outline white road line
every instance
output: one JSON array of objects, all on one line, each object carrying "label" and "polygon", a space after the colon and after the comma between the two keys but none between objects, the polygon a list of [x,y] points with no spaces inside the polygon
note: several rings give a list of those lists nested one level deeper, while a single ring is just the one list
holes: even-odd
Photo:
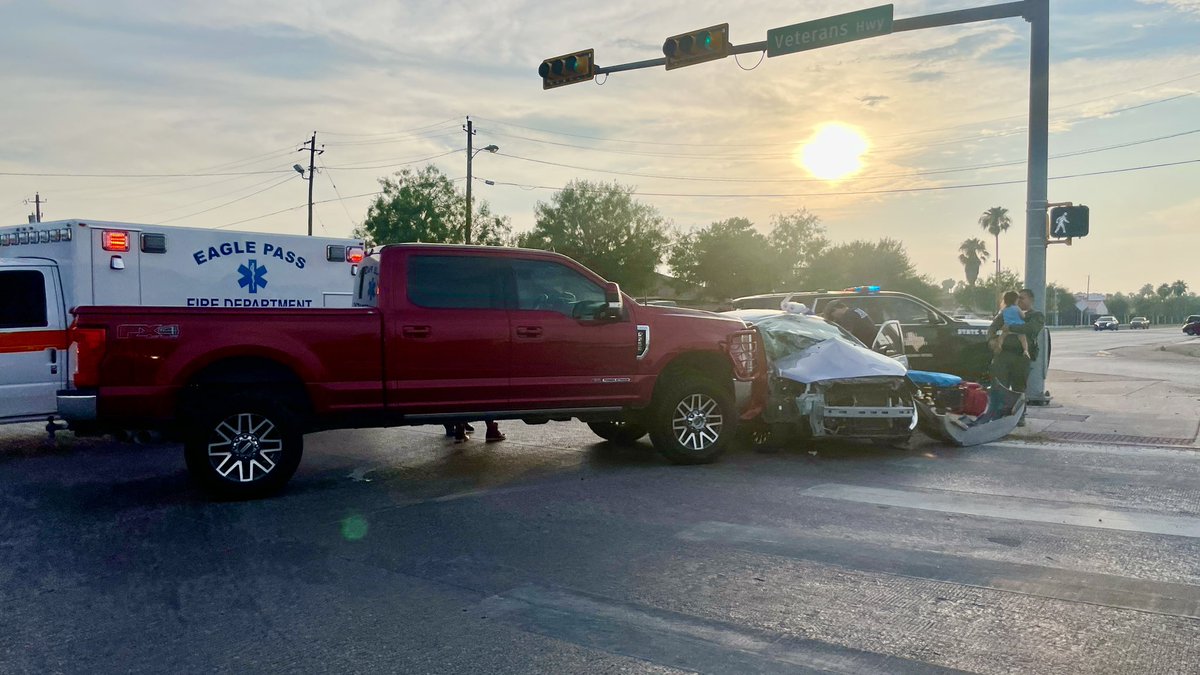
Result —
[{"label": "white road line", "polygon": [[803,491],[805,496],[833,499],[863,503],[957,514],[1145,533],[1200,538],[1200,518],[1115,510],[1068,504],[1059,504],[1009,497],[999,497],[960,493],[912,491],[829,483],[818,485]]}]

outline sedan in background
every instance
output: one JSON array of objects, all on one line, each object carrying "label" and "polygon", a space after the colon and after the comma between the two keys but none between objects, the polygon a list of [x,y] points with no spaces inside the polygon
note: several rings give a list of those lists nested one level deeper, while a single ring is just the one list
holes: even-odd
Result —
[{"label": "sedan in background", "polygon": [[1106,315],[1098,318],[1093,324],[1094,330],[1098,331],[1101,330],[1119,330],[1120,322],[1114,316]]},{"label": "sedan in background", "polygon": [[1145,317],[1135,317],[1130,320],[1130,329],[1150,329],[1150,321]]},{"label": "sedan in background", "polygon": [[1192,336],[1200,336],[1200,315],[1191,315],[1186,319],[1182,329],[1183,333]]}]

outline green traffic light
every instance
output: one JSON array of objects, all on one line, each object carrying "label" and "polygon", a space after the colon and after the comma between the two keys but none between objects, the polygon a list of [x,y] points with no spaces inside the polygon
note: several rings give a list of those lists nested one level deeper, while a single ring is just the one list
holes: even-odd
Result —
[{"label": "green traffic light", "polygon": [[565,68],[566,72],[571,73],[575,73],[579,72],[578,61],[577,57],[571,56],[566,59],[565,64]]},{"label": "green traffic light", "polygon": [[700,34],[700,45],[703,49],[707,50],[711,49],[713,45],[713,41],[711,33],[706,31]]}]

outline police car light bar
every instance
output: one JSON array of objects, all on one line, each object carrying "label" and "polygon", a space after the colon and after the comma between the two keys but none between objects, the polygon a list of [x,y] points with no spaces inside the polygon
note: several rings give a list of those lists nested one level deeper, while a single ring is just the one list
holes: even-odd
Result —
[{"label": "police car light bar", "polygon": [[856,286],[843,289],[846,291],[858,293],[877,293],[881,291],[881,286],[877,285],[868,285],[866,286]]}]

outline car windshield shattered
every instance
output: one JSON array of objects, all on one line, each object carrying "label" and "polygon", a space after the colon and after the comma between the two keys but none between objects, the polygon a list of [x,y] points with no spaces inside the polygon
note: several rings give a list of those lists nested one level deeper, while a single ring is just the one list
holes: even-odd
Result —
[{"label": "car windshield shattered", "polygon": [[844,340],[857,347],[862,348],[863,344],[847,331],[836,325],[818,319],[788,314],[781,314],[762,319],[755,324],[763,338],[764,348],[770,361],[777,361],[788,356],[805,350],[827,340],[834,339]]}]

